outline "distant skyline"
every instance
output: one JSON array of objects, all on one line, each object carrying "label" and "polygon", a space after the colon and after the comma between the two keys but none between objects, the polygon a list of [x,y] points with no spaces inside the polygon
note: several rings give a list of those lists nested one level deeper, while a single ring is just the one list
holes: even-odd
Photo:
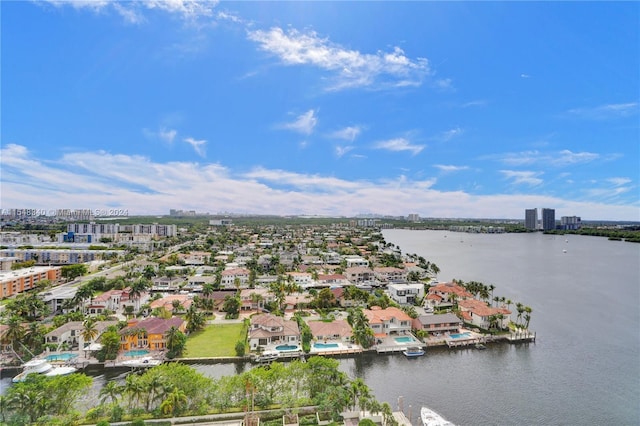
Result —
[{"label": "distant skyline", "polygon": [[524,219],[525,208],[554,208],[557,216],[580,216],[584,220],[640,221],[640,38],[638,2],[219,2],[188,0],[0,2],[2,46],[0,208],[73,209],[126,209],[131,215],[166,214],[172,209],[250,214],[348,216],[367,214],[432,217]]}]

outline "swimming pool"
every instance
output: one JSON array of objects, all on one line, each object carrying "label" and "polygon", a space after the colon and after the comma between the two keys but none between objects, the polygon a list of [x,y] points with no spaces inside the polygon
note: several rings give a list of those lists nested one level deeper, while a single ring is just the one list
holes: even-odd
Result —
[{"label": "swimming pool", "polygon": [[148,350],[144,349],[140,350],[131,350],[124,353],[125,356],[135,357],[136,356],[143,356],[148,354],[149,352]]},{"label": "swimming pool", "polygon": [[46,356],[46,360],[49,361],[67,361],[78,356],[77,354],[67,353],[63,353],[61,354],[53,354]]},{"label": "swimming pool", "polygon": [[275,349],[279,351],[293,351],[298,349],[298,346],[294,345],[280,345],[275,347]]},{"label": "swimming pool", "polygon": [[455,339],[466,338],[471,337],[471,333],[467,332],[464,333],[452,334],[451,333],[449,337],[453,339]]},{"label": "swimming pool", "polygon": [[414,340],[412,337],[406,336],[401,336],[403,337],[398,337],[394,338],[395,341],[399,343],[407,343],[414,342]]},{"label": "swimming pool", "polygon": [[314,343],[314,348],[321,349],[339,348],[339,344],[335,343]]}]

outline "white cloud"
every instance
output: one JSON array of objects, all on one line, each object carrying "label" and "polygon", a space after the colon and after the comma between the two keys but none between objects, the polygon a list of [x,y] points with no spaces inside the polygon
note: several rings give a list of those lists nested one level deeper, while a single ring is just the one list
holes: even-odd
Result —
[{"label": "white cloud", "polygon": [[445,141],[445,142],[450,140],[455,137],[462,135],[465,132],[459,127],[457,127],[443,132],[442,133],[439,138],[440,140]]},{"label": "white cloud", "polygon": [[575,108],[568,111],[570,115],[582,118],[603,120],[606,119],[619,118],[637,115],[638,111],[638,102],[631,102],[629,103],[606,104],[595,107],[589,107]]},{"label": "white cloud", "polygon": [[204,157],[206,156],[206,152],[205,149],[207,141],[205,140],[197,140],[191,137],[187,137],[182,140],[192,146],[194,150],[199,156]]},{"label": "white cloud", "polygon": [[349,180],[331,176],[307,174],[258,167],[245,174],[238,174],[220,164],[203,164],[188,162],[155,162],[146,157],[116,154],[102,151],[67,153],[61,159],[44,161],[37,158],[23,146],[5,143],[1,148],[2,168],[0,199],[3,208],[87,208],[92,209],[116,206],[129,210],[130,215],[153,214],[167,214],[170,208],[181,208],[215,212],[222,210],[250,214],[306,214],[350,216],[366,211],[389,215],[406,216],[407,211],[435,217],[473,217],[522,218],[523,206],[540,205],[555,206],[556,210],[570,212],[583,212],[582,219],[637,220],[638,205],[636,197],[626,203],[610,198],[604,201],[600,195],[581,201],[572,201],[550,196],[511,194],[475,195],[460,191],[439,191],[434,189],[435,179],[414,180],[405,176],[376,180]]},{"label": "white cloud", "polygon": [[425,147],[424,145],[415,145],[410,143],[406,138],[402,138],[389,139],[391,140],[379,141],[373,146],[378,149],[383,149],[391,151],[410,151],[414,155],[416,155],[422,151]]},{"label": "white cloud", "polygon": [[575,152],[568,150],[564,150],[552,152],[541,152],[537,150],[525,151],[485,156],[482,158],[498,161],[505,164],[514,166],[538,164],[555,166],[559,167],[576,164],[581,164],[591,162],[603,158],[601,154],[589,152]]},{"label": "white cloud", "polygon": [[543,172],[525,171],[501,170],[500,169],[500,173],[504,175],[507,179],[512,181],[512,183],[517,185],[524,184],[531,186],[536,186],[542,184],[543,180],[538,177]]},{"label": "white cloud", "polygon": [[82,9],[89,10],[95,13],[101,12],[112,8],[129,23],[137,24],[145,21],[142,13],[146,10],[159,10],[170,14],[179,16],[184,19],[189,20],[200,18],[212,17],[214,8],[219,2],[215,0],[144,0],[128,1],[124,2],[120,1],[104,0],[44,0],[44,1],[57,7],[70,6],[78,10]]},{"label": "white cloud", "polygon": [[347,140],[345,141],[353,142],[360,134],[363,129],[359,126],[349,126],[334,132],[330,134],[330,137],[338,139]]},{"label": "white cloud", "polygon": [[522,73],[520,76],[522,78],[527,79],[531,77],[529,74]]},{"label": "white cloud", "polygon": [[352,146],[337,146],[335,150],[336,156],[339,158],[343,157],[346,154],[354,149],[354,147]]},{"label": "white cloud", "polygon": [[298,116],[296,120],[292,122],[283,124],[281,127],[285,129],[291,130],[305,135],[310,135],[313,131],[318,122],[316,115],[314,110],[310,110],[305,113]]},{"label": "white cloud", "polygon": [[390,52],[379,51],[374,54],[366,54],[355,50],[347,49],[326,39],[321,37],[315,32],[311,31],[304,33],[292,29],[287,32],[280,28],[274,27],[267,31],[259,30],[248,32],[248,38],[259,44],[261,49],[276,56],[286,65],[312,65],[333,74],[333,83],[329,89],[334,90],[358,87],[373,87],[378,88],[420,85],[425,77],[431,74],[429,64],[426,58],[409,59],[401,48],[396,47]]},{"label": "white cloud", "polygon": [[436,164],[434,167],[445,173],[455,172],[464,170],[468,170],[469,168],[470,167],[466,166],[444,165]]},{"label": "white cloud", "polygon": [[622,186],[632,182],[632,180],[628,178],[618,177],[613,177],[615,178],[611,178],[607,179],[607,181],[615,186]]}]

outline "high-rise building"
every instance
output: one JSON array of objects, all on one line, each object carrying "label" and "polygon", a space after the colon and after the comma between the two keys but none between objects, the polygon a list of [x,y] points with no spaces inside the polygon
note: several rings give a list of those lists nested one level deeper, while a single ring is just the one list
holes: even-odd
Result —
[{"label": "high-rise building", "polygon": [[525,212],[525,228],[528,230],[536,230],[538,227],[537,208],[532,208],[534,209],[526,209]]},{"label": "high-rise building", "polygon": [[581,218],[576,216],[562,216],[561,219],[561,228],[565,230],[575,230],[580,229],[581,225]]},{"label": "high-rise building", "polygon": [[555,209],[546,208],[542,208],[542,231],[552,230],[556,229],[555,213]]}]

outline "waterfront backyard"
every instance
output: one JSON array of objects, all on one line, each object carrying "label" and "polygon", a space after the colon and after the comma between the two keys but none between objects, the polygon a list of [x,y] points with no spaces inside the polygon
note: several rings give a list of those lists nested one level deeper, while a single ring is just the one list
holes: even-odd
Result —
[{"label": "waterfront backyard", "polygon": [[184,358],[204,358],[227,357],[233,357],[237,356],[235,348],[238,341],[246,343],[247,328],[244,323],[228,323],[224,324],[213,324],[209,325],[203,330],[191,334],[187,340],[185,353],[183,355]]}]

